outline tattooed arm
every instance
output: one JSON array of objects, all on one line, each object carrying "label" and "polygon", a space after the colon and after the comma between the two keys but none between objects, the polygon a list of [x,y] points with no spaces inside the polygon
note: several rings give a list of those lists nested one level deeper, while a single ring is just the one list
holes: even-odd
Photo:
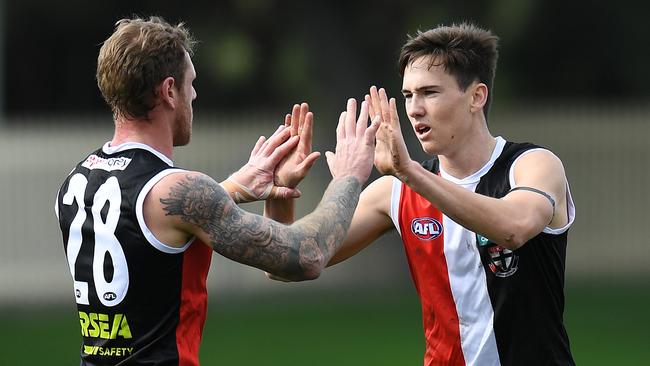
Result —
[{"label": "tattooed arm", "polygon": [[334,177],[317,208],[309,215],[289,226],[284,225],[258,215],[247,212],[237,206],[219,184],[209,177],[196,172],[170,174],[157,183],[146,197],[144,204],[145,221],[158,240],[169,245],[182,246],[191,236],[195,236],[221,254],[238,262],[259,268],[275,275],[292,280],[312,279],[318,277],[345,237],[363,185],[367,179],[373,164],[374,138],[379,123],[373,124],[367,129],[367,105],[362,103],[360,120],[355,123],[356,102],[352,99],[348,104],[348,111],[342,113],[337,130],[337,145],[335,153],[326,152],[328,164]]},{"label": "tattooed arm", "polygon": [[351,175],[333,180],[319,205],[313,213],[289,226],[284,225],[255,214],[247,212],[237,206],[217,183],[209,177],[198,173],[189,173],[175,178],[167,197],[160,199],[165,215],[178,218],[176,226],[209,244],[217,252],[231,259],[292,280],[312,279],[318,277],[322,269],[336,251],[345,235],[358,200],[362,184]]}]

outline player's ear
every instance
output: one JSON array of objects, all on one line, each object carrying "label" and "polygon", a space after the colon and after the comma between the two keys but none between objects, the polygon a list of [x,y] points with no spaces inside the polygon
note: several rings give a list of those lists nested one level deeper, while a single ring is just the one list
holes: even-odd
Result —
[{"label": "player's ear", "polygon": [[475,112],[480,112],[487,102],[488,93],[488,89],[485,83],[477,83],[477,84],[470,86],[471,90],[471,98],[470,111],[474,113]]},{"label": "player's ear", "polygon": [[159,90],[160,98],[162,103],[169,106],[170,108],[175,109],[176,104],[178,96],[178,91],[175,85],[175,79],[171,76],[164,79],[160,84],[160,92]]}]

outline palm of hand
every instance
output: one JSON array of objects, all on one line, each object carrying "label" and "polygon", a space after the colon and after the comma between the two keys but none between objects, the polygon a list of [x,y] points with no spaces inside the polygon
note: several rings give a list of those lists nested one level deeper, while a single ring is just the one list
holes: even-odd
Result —
[{"label": "palm of hand", "polygon": [[389,98],[383,88],[377,90],[376,86],[372,86],[369,93],[365,98],[369,104],[373,120],[380,120],[381,124],[376,135],[375,164],[378,171],[383,174],[397,175],[408,163],[410,159],[401,131],[400,126],[395,99]]},{"label": "palm of hand", "polygon": [[399,154],[395,150],[395,146],[391,139],[391,134],[394,132],[390,126],[386,124],[382,124],[379,129],[376,136],[375,160],[374,162],[377,169],[380,173],[392,175],[396,172],[396,168],[399,161]]},{"label": "palm of hand", "polygon": [[312,152],[313,113],[309,112],[309,107],[307,103],[293,105],[292,113],[285,116],[285,126],[289,127],[291,131],[291,135],[300,137],[298,145],[279,163],[274,172],[273,180],[275,185],[281,187],[295,188],[304,179],[312,165],[321,154],[317,152]]},{"label": "palm of hand", "polygon": [[274,173],[274,182],[276,186],[295,188],[305,176],[299,169],[299,165],[304,161],[307,156],[304,152],[300,151],[297,146],[292,152],[279,163]]}]

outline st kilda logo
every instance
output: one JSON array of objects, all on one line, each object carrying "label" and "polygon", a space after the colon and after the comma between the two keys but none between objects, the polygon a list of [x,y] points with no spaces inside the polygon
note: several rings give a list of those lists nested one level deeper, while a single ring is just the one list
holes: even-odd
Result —
[{"label": "st kilda logo", "polygon": [[424,218],[416,218],[412,220],[411,226],[411,230],[419,239],[424,240],[434,240],[442,234],[443,228],[441,223],[435,219],[426,217]]}]

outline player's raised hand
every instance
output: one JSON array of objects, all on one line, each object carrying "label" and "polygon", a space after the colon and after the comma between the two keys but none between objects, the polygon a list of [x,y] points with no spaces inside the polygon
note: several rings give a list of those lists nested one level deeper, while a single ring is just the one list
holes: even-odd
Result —
[{"label": "player's raised hand", "polygon": [[411,160],[405,143],[402,134],[395,99],[393,98],[388,99],[386,92],[383,88],[377,89],[374,85],[370,89],[370,94],[365,96],[365,100],[369,105],[370,112],[373,122],[379,122],[380,124],[376,137],[377,140],[374,161],[376,167],[380,173],[397,176],[410,164]]},{"label": "player's raised hand", "polygon": [[299,136],[299,140],[297,146],[291,150],[289,154],[282,159],[275,170],[274,181],[276,186],[283,187],[294,188],[301,182],[320,155],[320,152],[312,152],[313,120],[313,113],[309,111],[309,107],[307,103],[293,105],[292,114],[287,114],[285,118],[285,125],[290,131],[292,136]]},{"label": "player's raised hand", "polygon": [[263,135],[258,139],[250,155],[248,163],[221,183],[227,191],[234,192],[234,198],[237,203],[274,198],[294,198],[300,196],[300,192],[295,188],[281,187],[274,185],[274,173],[278,165],[298,144],[299,136],[291,136],[291,129],[282,124],[268,140]]},{"label": "player's raised hand", "polygon": [[347,103],[346,111],[341,113],[337,130],[337,145],[334,153],[329,151],[326,154],[327,162],[331,173],[334,178],[349,176],[354,176],[361,184],[365,183],[371,172],[375,149],[375,135],[379,126],[380,120],[374,121],[368,127],[368,104],[364,101],[361,105],[358,119],[355,120],[357,108],[357,103],[355,99],[350,98]]}]

